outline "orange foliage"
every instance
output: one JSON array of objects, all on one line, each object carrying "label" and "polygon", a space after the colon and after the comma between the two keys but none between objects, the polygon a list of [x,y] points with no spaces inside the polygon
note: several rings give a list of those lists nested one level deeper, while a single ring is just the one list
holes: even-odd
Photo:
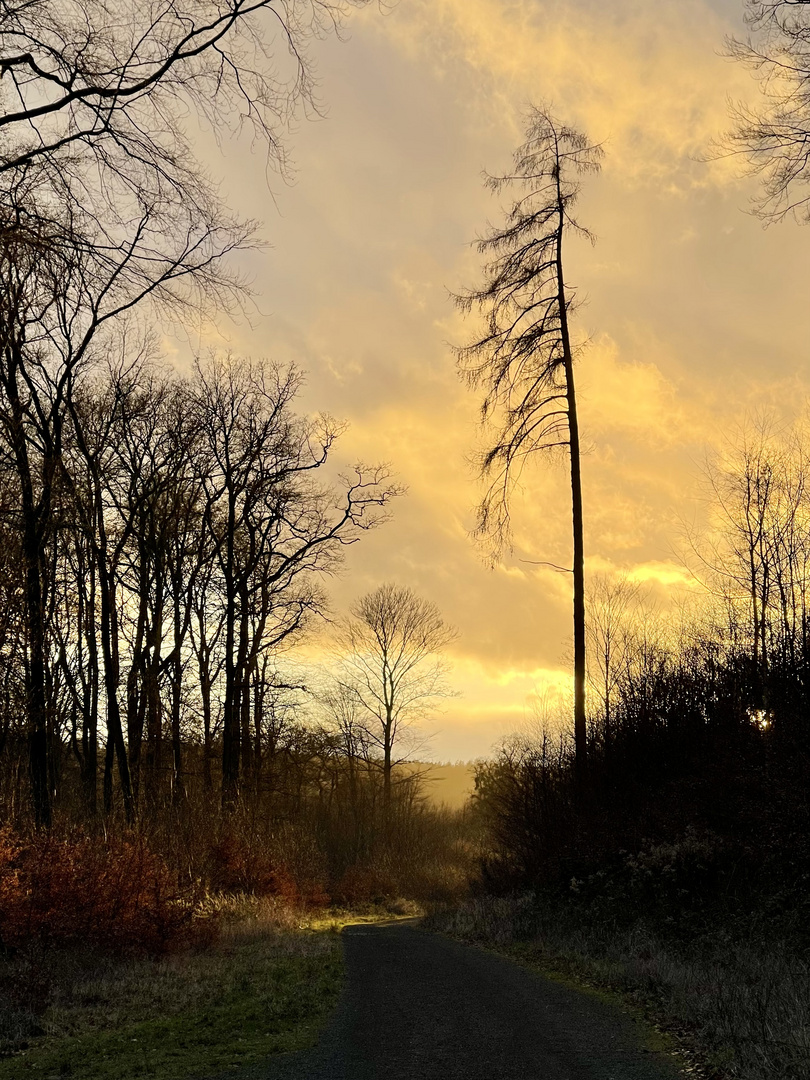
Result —
[{"label": "orange foliage", "polygon": [[372,868],[356,865],[349,866],[333,889],[333,894],[336,901],[350,907],[355,904],[379,900],[392,895],[396,892],[394,884],[386,874]]},{"label": "orange foliage", "polygon": [[296,874],[278,861],[277,857],[260,842],[251,842],[237,832],[225,832],[210,849],[209,884],[212,890],[220,892],[242,892],[260,896],[276,896],[292,904],[302,904],[306,906],[319,906],[329,903],[329,898],[320,882],[300,873]]},{"label": "orange foliage", "polygon": [[99,948],[120,954],[159,953],[197,938],[202,930],[186,897],[182,897],[166,864],[150,852],[141,838],[60,840],[45,836],[23,841],[6,829],[0,831],[0,944],[14,949],[35,941],[47,945],[76,945]]},{"label": "orange foliage", "polygon": [[210,886],[214,891],[250,893],[259,896],[278,896],[293,902],[297,897],[296,883],[285,870],[277,865],[271,855],[259,845],[251,844],[236,832],[225,832],[211,848],[209,880]]}]

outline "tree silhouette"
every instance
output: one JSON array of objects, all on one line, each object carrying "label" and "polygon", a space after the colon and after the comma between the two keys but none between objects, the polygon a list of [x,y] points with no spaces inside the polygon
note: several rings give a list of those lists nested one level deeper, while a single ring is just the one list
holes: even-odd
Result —
[{"label": "tree silhouette", "polygon": [[728,54],[752,69],[759,80],[765,99],[760,108],[738,104],[734,110],[735,127],[726,139],[726,148],[747,158],[753,172],[762,178],[761,196],[755,201],[755,211],[766,221],[780,220],[791,213],[802,224],[810,223],[810,7],[806,0],[747,0],[746,21],[754,33],[744,40],[733,38],[728,41]]},{"label": "tree silhouette", "polygon": [[445,667],[438,653],[455,637],[455,631],[444,622],[436,605],[417,596],[411,589],[385,584],[357,601],[347,619],[338,628],[336,643],[340,658],[337,680],[345,711],[347,701],[359,705],[359,722],[367,734],[368,741],[382,756],[384,814],[390,812],[394,749],[405,728],[420,718],[451,692],[445,682]]},{"label": "tree silhouette", "polygon": [[481,460],[481,473],[488,485],[478,511],[478,533],[494,542],[496,550],[509,541],[511,498],[527,458],[562,446],[570,453],[573,539],[574,662],[574,720],[577,761],[583,766],[586,756],[584,551],[579,433],[574,378],[574,353],[569,324],[573,297],[564,280],[563,241],[571,233],[593,239],[571,214],[580,189],[577,177],[599,171],[602,150],[583,135],[557,121],[546,109],[530,107],[525,142],[515,151],[513,172],[503,176],[486,175],[487,186],[495,193],[517,188],[503,227],[491,226],[476,246],[486,258],[483,286],[454,297],[461,311],[479,310],[485,317],[484,331],[457,351],[461,373],[471,387],[485,391],[480,415],[494,435]]},{"label": "tree silhouette", "polygon": [[309,421],[294,415],[290,406],[301,380],[294,370],[221,359],[197,367],[195,420],[202,434],[203,450],[196,464],[204,503],[203,517],[220,583],[223,620],[225,689],[223,705],[222,807],[232,809],[238,798],[240,775],[251,771],[250,702],[261,656],[296,635],[323,606],[323,597],[316,583],[319,576],[334,570],[341,560],[342,548],[385,519],[387,503],[401,491],[383,467],[355,466],[354,476],[339,479],[339,487],[316,486],[314,476],[326,463],[341,428],[326,414]]},{"label": "tree silhouette", "polygon": [[[29,657],[27,697],[31,780],[36,823],[47,826],[51,818],[46,693],[46,606],[49,594],[45,553],[54,529],[54,484],[73,485],[62,455],[67,431],[90,467],[73,395],[84,373],[108,353],[111,338],[126,319],[135,325],[130,337],[147,337],[156,319],[227,310],[239,305],[245,285],[226,265],[226,255],[251,242],[255,223],[242,221],[225,207],[187,137],[186,118],[195,116],[219,133],[248,125],[267,149],[269,165],[285,169],[283,134],[301,103],[313,103],[313,80],[307,42],[335,27],[346,4],[319,0],[186,0],[161,6],[149,3],[111,6],[101,0],[11,0],[0,7],[0,311],[0,421],[10,442],[22,510],[10,518],[21,533]],[[102,606],[101,633],[109,747],[114,744],[128,815],[135,809],[118,703],[118,658],[110,643],[116,632],[103,552],[93,540],[93,556]]]}]

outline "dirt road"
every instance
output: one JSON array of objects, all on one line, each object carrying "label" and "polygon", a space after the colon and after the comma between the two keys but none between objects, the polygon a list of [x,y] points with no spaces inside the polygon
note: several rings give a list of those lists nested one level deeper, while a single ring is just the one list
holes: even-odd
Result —
[{"label": "dirt road", "polygon": [[424,932],[411,922],[372,926],[351,926],[344,931],[348,981],[336,1012],[313,1050],[281,1057],[249,1075],[257,1080],[674,1080],[681,1075],[668,1056],[645,1049],[638,1025],[618,1010],[587,994],[567,989],[504,958]]}]

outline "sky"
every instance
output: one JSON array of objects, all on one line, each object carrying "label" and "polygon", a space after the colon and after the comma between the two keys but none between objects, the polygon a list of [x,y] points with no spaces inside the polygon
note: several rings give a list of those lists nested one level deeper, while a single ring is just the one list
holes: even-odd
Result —
[{"label": "sky", "polygon": [[[709,145],[729,127],[729,101],[758,98],[752,75],[722,55],[725,35],[743,33],[742,0],[610,0],[400,0],[351,12],[341,41],[329,37],[314,47],[323,117],[300,120],[289,139],[295,177],[267,181],[264,152],[243,137],[203,151],[229,205],[260,222],[267,248],[240,255],[240,268],[252,279],[256,306],[247,320],[221,325],[206,345],[296,365],[307,374],[299,409],[328,412],[349,424],[334,453],[337,463],[388,461],[409,494],[396,502],[391,521],[350,550],[343,575],[328,584],[335,615],[386,580],[407,586],[434,602],[460,633],[449,654],[455,691],[432,724],[427,756],[435,760],[477,759],[530,718],[538,700],[564,700],[570,691],[571,581],[540,562],[570,565],[570,497],[565,466],[542,458],[526,470],[514,501],[514,548],[493,565],[469,536],[480,491],[470,459],[480,442],[476,398],[458,379],[451,347],[474,333],[450,302],[450,294],[480,281],[480,261],[471,243],[501,211],[482,183],[482,170],[505,171],[521,138],[526,103],[547,103],[559,118],[605,146],[602,174],[585,180],[578,213],[598,242],[569,244],[566,278],[581,302],[575,332],[589,341],[576,375],[583,440],[586,574],[639,580],[660,608],[697,587],[683,563],[683,530],[705,511],[699,498],[701,462],[751,416],[765,410],[788,422],[808,397],[810,231],[789,222],[766,229],[748,210],[755,188],[737,159],[716,158]],[[167,339],[166,352],[180,354],[183,346]]]}]

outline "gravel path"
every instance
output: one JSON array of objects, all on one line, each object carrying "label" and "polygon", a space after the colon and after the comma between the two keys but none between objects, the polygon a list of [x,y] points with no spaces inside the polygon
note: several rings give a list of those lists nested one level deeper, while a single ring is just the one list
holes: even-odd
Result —
[{"label": "gravel path", "polygon": [[676,1080],[681,1074],[667,1055],[644,1049],[640,1026],[628,1016],[592,996],[566,988],[507,959],[420,930],[414,921],[389,924],[352,926],[343,930],[348,978],[339,1006],[313,1050],[281,1056],[249,1075],[257,1080]]}]

